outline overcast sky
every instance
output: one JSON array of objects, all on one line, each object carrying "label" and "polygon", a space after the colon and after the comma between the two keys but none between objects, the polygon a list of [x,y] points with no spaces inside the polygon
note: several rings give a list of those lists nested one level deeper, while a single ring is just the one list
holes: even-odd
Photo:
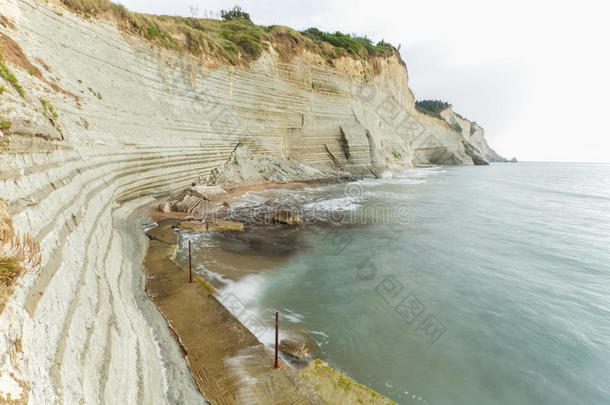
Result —
[{"label": "overcast sky", "polygon": [[121,0],[130,10],[156,14],[191,15],[189,6],[198,6],[199,16],[212,15],[238,4],[248,11],[255,23],[267,25],[275,24],[286,25],[300,30],[314,26],[326,31],[363,34],[376,41],[383,39],[396,45],[401,44],[401,53],[408,66],[411,87],[417,99],[434,98],[449,101],[461,115],[476,121],[485,128],[490,145],[507,158],[516,156],[521,160],[610,162],[610,132],[606,123],[610,97],[609,8],[604,1],[541,1],[439,0],[435,1],[343,0],[311,0],[307,1],[275,0]]}]

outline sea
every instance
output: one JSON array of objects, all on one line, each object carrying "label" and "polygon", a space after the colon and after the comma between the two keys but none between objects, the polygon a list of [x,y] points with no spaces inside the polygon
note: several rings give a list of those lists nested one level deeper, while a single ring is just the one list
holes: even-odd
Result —
[{"label": "sea", "polygon": [[[246,193],[230,214],[246,222],[246,232],[229,234],[182,235],[182,260],[188,239],[193,241],[198,259],[197,272],[218,284],[222,301],[266,344],[273,347],[274,312],[280,312],[280,336],[309,340],[314,345],[313,358],[319,358],[350,377],[401,404],[468,405],[505,405],[610,404],[610,164],[597,164],[520,162],[494,164],[484,167],[431,167],[410,169],[383,179],[366,179],[345,184]],[[278,209],[289,210],[304,221],[299,225],[281,225],[269,220]],[[211,260],[228,256],[240,258],[236,261]]]}]

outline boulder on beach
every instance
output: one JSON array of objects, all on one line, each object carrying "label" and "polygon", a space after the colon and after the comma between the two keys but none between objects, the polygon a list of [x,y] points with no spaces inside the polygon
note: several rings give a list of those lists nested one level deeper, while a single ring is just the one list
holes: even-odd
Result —
[{"label": "boulder on beach", "polygon": [[204,200],[216,202],[217,201],[222,201],[228,197],[229,193],[219,186],[196,185],[187,189],[184,193],[204,199]]},{"label": "boulder on beach", "polygon": [[305,360],[311,357],[311,353],[315,347],[311,342],[305,340],[297,339],[292,339],[288,338],[284,339],[280,342],[280,350],[285,354],[295,358],[299,360]]},{"label": "boulder on beach", "polygon": [[266,219],[278,223],[289,225],[297,225],[302,223],[302,219],[291,212],[287,210],[282,210],[270,215],[266,215]]},{"label": "boulder on beach", "polygon": [[165,201],[159,204],[159,210],[162,212],[167,213],[171,212],[171,205],[169,202]]},{"label": "boulder on beach", "polygon": [[219,209],[228,207],[227,200],[230,194],[222,188],[217,186],[192,186],[182,191],[171,205],[171,210],[174,211],[186,213],[193,216],[202,217],[216,213]]},{"label": "boulder on beach", "polygon": [[179,223],[178,227],[181,229],[190,231],[195,232],[215,232],[238,231],[243,231],[244,227],[243,223],[238,222],[234,221],[230,221],[219,219],[214,220],[200,221],[186,221]]}]

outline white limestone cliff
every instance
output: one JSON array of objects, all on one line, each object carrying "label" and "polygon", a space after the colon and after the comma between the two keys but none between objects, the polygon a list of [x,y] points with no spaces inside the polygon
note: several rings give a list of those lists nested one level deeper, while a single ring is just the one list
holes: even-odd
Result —
[{"label": "white limestone cliff", "polygon": [[455,113],[451,107],[449,107],[440,113],[441,117],[450,125],[458,124],[461,129],[461,134],[463,139],[475,148],[482,159],[487,162],[506,162],[507,160],[498,154],[488,145],[483,128],[481,127],[475,122],[470,121]]},{"label": "white limestone cliff", "polygon": [[142,221],[133,213],[143,204],[182,189],[225,164],[238,144],[245,144],[254,153],[298,162],[321,172],[336,170],[357,175],[377,175],[384,170],[398,170],[420,164],[474,164],[463,141],[475,146],[489,160],[495,158],[478,125],[459,134],[444,121],[416,111],[405,65],[395,56],[366,61],[344,57],[331,67],[319,56],[305,51],[286,63],[270,49],[247,68],[211,64],[190,55],[159,48],[139,38],[126,36],[111,22],[75,15],[55,1],[1,0],[0,13],[8,22],[0,26],[2,53],[13,52],[5,61],[26,91],[23,97],[9,85],[0,98],[0,117],[13,123],[1,136],[11,144],[0,153],[0,197],[8,202],[15,229],[40,241],[43,264],[20,278],[0,318],[0,396],[28,403],[190,403],[203,402],[162,317],[143,293],[142,254],[146,242],[138,230]]}]

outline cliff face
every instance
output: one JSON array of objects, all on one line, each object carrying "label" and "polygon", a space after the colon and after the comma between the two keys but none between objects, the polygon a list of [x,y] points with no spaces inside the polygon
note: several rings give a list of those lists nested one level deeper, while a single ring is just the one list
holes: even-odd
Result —
[{"label": "cliff face", "polygon": [[498,154],[489,146],[485,137],[485,131],[476,122],[472,122],[455,113],[451,107],[441,112],[440,114],[445,121],[450,125],[458,124],[462,128],[461,135],[463,140],[469,143],[474,148],[476,153],[486,162],[507,162],[507,160]]},{"label": "cliff face", "polygon": [[421,164],[473,164],[472,144],[488,160],[495,158],[479,127],[458,133],[444,121],[417,112],[405,67],[395,56],[365,61],[342,57],[331,67],[319,56],[306,51],[286,63],[270,48],[247,69],[204,63],[193,56],[161,49],[145,41],[125,35],[109,22],[79,17],[52,1],[21,0],[0,2],[0,40],[4,62],[24,89],[23,97],[10,83],[0,97],[0,120],[11,124],[2,128],[2,143],[11,142],[0,154],[0,197],[8,201],[15,231],[35,237],[42,250],[42,265],[21,277],[0,316],[0,395],[37,403],[76,402],[149,403],[202,401],[161,316],[143,295],[140,252],[144,243],[131,212],[152,198],[177,191],[225,164],[238,144],[245,144],[252,152],[295,161],[322,170],[337,169],[364,176]]}]

